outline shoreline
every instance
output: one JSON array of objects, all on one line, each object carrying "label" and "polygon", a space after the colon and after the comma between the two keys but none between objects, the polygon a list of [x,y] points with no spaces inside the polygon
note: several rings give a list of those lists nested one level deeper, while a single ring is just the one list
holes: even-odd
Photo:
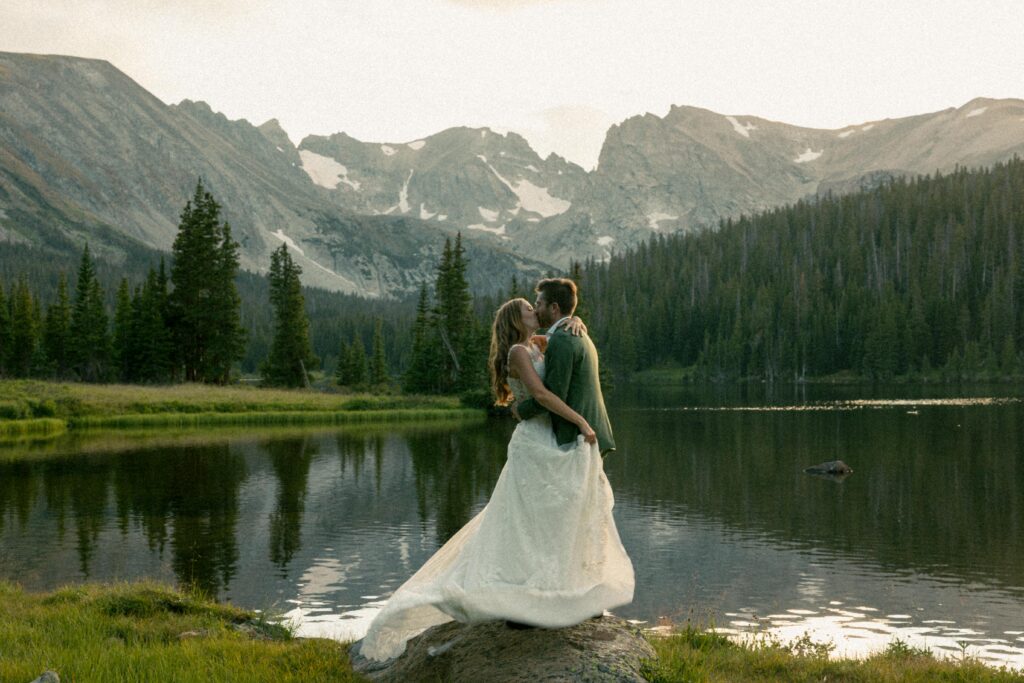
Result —
[{"label": "shoreline", "polygon": [[[347,644],[322,638],[297,637],[293,629],[276,621],[280,616],[220,603],[196,593],[149,581],[74,584],[49,592],[28,592],[13,583],[0,580],[0,642],[6,643],[0,662],[0,680],[32,680],[46,670],[54,670],[65,680],[109,680],[133,672],[141,680],[218,681],[364,681],[350,666]],[[680,681],[818,681],[823,680],[905,682],[946,681],[1024,682],[1024,672],[990,667],[968,656],[961,659],[939,659],[925,651],[895,640],[883,651],[862,659],[830,659],[831,645],[805,637],[786,644],[768,637],[741,644],[715,631],[686,624],[665,633],[644,632],[658,657],[645,663],[642,671],[650,681],[666,683]]]},{"label": "shoreline", "polygon": [[115,430],[220,426],[328,425],[483,418],[485,411],[462,406],[457,397],[386,394],[350,394],[321,392],[305,389],[277,389],[242,386],[175,385],[159,386],[122,385],[100,385],[22,380],[0,380],[0,439],[51,438],[65,433],[107,429]]}]

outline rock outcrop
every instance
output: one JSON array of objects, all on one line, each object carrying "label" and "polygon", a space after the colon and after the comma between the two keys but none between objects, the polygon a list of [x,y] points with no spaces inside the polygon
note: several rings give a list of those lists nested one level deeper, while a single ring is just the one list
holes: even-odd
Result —
[{"label": "rock outcrop", "polygon": [[621,619],[605,616],[565,629],[511,629],[501,621],[469,626],[453,622],[432,628],[409,642],[405,653],[386,666],[376,668],[356,654],[353,658],[353,668],[372,679],[384,683],[442,680],[457,683],[500,682],[504,681],[639,682],[647,680],[641,674],[642,663],[655,657],[655,651],[635,627]]}]

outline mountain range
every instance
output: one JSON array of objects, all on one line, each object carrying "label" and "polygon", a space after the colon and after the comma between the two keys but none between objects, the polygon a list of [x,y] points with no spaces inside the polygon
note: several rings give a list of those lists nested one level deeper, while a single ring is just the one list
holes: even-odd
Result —
[{"label": "mountain range", "polygon": [[0,239],[61,251],[79,250],[84,242],[107,261],[129,259],[133,244],[168,251],[176,233],[179,214],[199,177],[219,201],[241,247],[242,267],[265,272],[271,251],[284,242],[292,249],[308,285],[369,296],[401,296],[430,281],[445,238],[462,233],[474,287],[503,286],[514,273],[527,280],[586,258],[600,259],[659,233],[715,226],[721,220],[832,192],[849,192],[897,176],[948,171],[959,165],[980,167],[1024,153],[1024,100],[975,99],[960,107],[912,117],[865,122],[835,130],[804,128],[750,116],[724,115],[695,107],[675,106],[663,117],[647,114],[628,119],[609,129],[595,170],[589,172],[555,154],[542,159],[521,135],[482,128],[452,128],[415,141],[365,143],[342,132],[327,136],[309,135],[296,146],[275,119],[256,126],[244,120],[231,121],[205,103],[187,100],[168,106],[106,61],[70,57],[0,53]]}]

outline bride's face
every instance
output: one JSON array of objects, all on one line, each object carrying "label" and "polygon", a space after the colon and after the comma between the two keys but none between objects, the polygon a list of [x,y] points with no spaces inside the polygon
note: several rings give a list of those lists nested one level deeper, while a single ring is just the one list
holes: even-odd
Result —
[{"label": "bride's face", "polygon": [[521,317],[522,323],[528,333],[531,334],[539,328],[539,323],[537,315],[532,305],[528,303],[524,302],[521,305]]}]

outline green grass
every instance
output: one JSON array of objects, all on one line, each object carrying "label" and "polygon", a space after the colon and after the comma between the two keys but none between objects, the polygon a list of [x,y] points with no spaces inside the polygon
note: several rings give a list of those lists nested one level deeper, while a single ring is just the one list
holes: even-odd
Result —
[{"label": "green grass", "polygon": [[64,429],[188,427],[232,425],[280,425],[347,424],[355,422],[413,421],[480,416],[482,411],[462,407],[458,398],[412,395],[386,395],[329,393],[310,390],[267,389],[248,386],[170,385],[166,386],[102,385],[21,380],[0,380],[0,439],[35,437],[61,433]]},{"label": "green grass", "polygon": [[823,681],[856,683],[1011,682],[1024,682],[1024,675],[1014,671],[988,667],[969,657],[958,660],[936,659],[928,651],[910,647],[897,639],[883,652],[864,660],[829,659],[832,643],[817,643],[806,636],[788,644],[769,638],[761,638],[740,645],[720,634],[688,627],[669,636],[649,639],[659,658],[645,666],[643,673],[653,683],[714,683],[737,682],[766,683],[778,681],[816,683]]},{"label": "green grass", "polygon": [[0,421],[0,440],[7,439],[18,439],[28,437],[43,437],[56,435],[65,432],[67,425],[64,420],[57,418],[31,418],[29,419],[7,420]]},{"label": "green grass", "polygon": [[[364,681],[350,669],[346,645],[329,640],[296,638],[285,628],[266,619],[262,615],[154,583],[73,586],[42,594],[26,593],[14,584],[0,582],[0,681],[30,681],[46,670],[55,670],[64,681],[144,682],[289,681]],[[932,683],[946,681],[963,683],[1024,681],[1019,673],[987,667],[968,657],[957,660],[938,660],[925,651],[894,640],[885,651],[865,660],[829,660],[831,644],[814,642],[808,636],[788,644],[761,637],[741,645],[711,631],[687,628],[665,637],[650,638],[659,658],[646,664],[642,673],[653,683],[794,682]]]},{"label": "green grass", "polygon": [[63,681],[145,682],[270,681],[363,681],[350,669],[346,645],[327,640],[294,638],[285,628],[265,621],[257,614],[152,583],[65,588],[49,594],[30,594],[9,583],[0,583],[0,681],[31,681],[46,670],[55,670]]}]

